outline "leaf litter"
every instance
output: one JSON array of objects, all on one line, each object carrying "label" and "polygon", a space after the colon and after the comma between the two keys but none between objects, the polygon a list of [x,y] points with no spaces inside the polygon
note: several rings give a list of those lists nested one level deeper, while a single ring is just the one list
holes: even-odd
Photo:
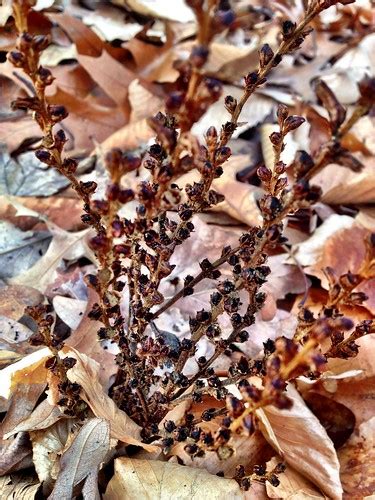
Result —
[{"label": "leaf litter", "polygon": [[[87,244],[89,231],[71,223],[76,199],[63,177],[37,160],[31,150],[41,137],[25,113],[11,114],[8,96],[25,90],[24,83],[1,62],[0,71],[7,95],[0,100],[0,194],[14,196],[32,210],[27,216],[1,211],[0,263],[2,286],[0,293],[0,344],[5,361],[1,361],[1,405],[6,415],[2,421],[0,497],[33,499],[43,491],[44,498],[74,498],[82,492],[84,498],[167,498],[370,498],[375,492],[373,445],[375,400],[374,334],[358,340],[359,356],[345,360],[329,360],[326,374],[313,384],[289,383],[288,392],[294,403],[290,411],[270,407],[258,411],[259,428],[255,436],[234,438],[237,456],[249,471],[256,462],[271,468],[282,460],[288,465],[277,487],[254,482],[245,494],[232,479],[235,460],[225,465],[213,451],[193,460],[179,446],[162,456],[159,445],[142,443],[139,426],[107,395],[116,373],[115,355],[96,341],[96,325],[86,315],[95,298],[72,297],[69,276],[77,265],[83,277],[95,259]],[[193,13],[182,0],[167,6],[163,1],[114,0],[98,7],[95,2],[64,3],[64,13],[53,0],[37,2],[39,20],[52,37],[52,49],[44,53],[43,65],[54,67],[59,75],[50,95],[51,103],[65,102],[71,114],[66,123],[69,149],[81,160],[91,155],[93,171],[100,171],[99,158],[110,146],[143,152],[154,135],[147,120],[161,109],[170,86],[176,84],[175,60],[188,52],[195,29]],[[262,352],[266,340],[294,334],[293,314],[297,303],[314,301],[314,307],[321,308],[326,298],[327,276],[322,270],[328,266],[338,275],[358,272],[365,258],[365,237],[375,230],[374,114],[361,120],[346,141],[348,151],[357,153],[365,168],[358,175],[334,163],[314,179],[323,189],[322,207],[289,221],[287,230],[298,232],[298,242],[279,250],[270,260],[275,279],[267,283],[268,309],[250,330],[250,343],[237,346],[252,355]],[[259,151],[264,164],[269,156],[261,139],[275,126],[273,115],[278,102],[285,102],[299,113],[303,108],[310,119],[303,134],[293,134],[293,153],[301,149],[313,151],[322,144],[327,118],[310,85],[320,74],[344,104],[353,104],[358,96],[357,83],[366,74],[374,74],[374,20],[369,1],[334,9],[333,19],[321,17],[315,36],[315,52],[311,66],[302,55],[296,65],[292,57],[287,59],[244,109],[243,120],[230,147],[234,150],[243,139]],[[204,237],[176,256],[176,272],[164,284],[166,296],[176,288],[173,279],[192,271],[201,256],[216,255],[223,242],[237,239],[240,228],[259,224],[258,201],[263,191],[255,177],[256,166],[250,155],[233,155],[215,189],[227,197],[219,206],[213,224],[199,220],[197,234]],[[56,405],[52,388],[46,393],[47,371],[44,365],[51,352],[27,345],[33,326],[23,321],[26,307],[48,297],[56,282],[60,286],[52,301],[69,335],[65,355],[77,362],[66,374],[71,383],[79,383],[91,417],[84,423],[63,414]],[[257,48],[265,42],[276,44],[275,20],[266,18],[258,25],[255,21],[217,40],[205,72],[225,82],[225,93],[240,97],[240,77],[257,59]],[[172,331],[180,324],[182,337],[190,314],[210,296],[204,288],[180,303],[162,326]],[[344,408],[345,423],[351,432],[337,450],[329,430],[337,421],[318,411],[318,396]],[[196,124],[192,132],[201,139],[210,125],[221,126],[227,119],[222,97]],[[373,318],[375,307],[375,267],[357,288],[369,297],[362,306],[351,310],[361,318]],[[361,16],[369,30],[357,45],[347,47],[334,36],[342,29],[350,29]],[[0,36],[2,51],[13,45],[6,23],[11,13],[2,6]],[[210,431],[219,426],[215,420],[204,423]],[[128,456],[124,445],[132,445],[133,456]],[[113,464],[113,473],[104,467],[107,462]],[[280,2],[279,14],[285,11],[284,2]],[[147,20],[158,19],[153,27]],[[225,354],[219,366],[225,367]],[[321,218],[324,209],[330,216]]]}]

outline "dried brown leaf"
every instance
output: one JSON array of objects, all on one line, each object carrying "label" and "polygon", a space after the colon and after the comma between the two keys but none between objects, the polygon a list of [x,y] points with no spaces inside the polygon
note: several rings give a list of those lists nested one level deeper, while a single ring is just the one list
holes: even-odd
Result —
[{"label": "dried brown leaf", "polygon": [[226,498],[238,500],[246,498],[235,481],[218,477],[210,474],[203,470],[186,467],[175,464],[158,461],[136,460],[128,458],[122,457],[115,460],[115,474],[108,486],[104,496],[104,500],[132,500],[140,496],[146,500],[152,500],[157,498],[161,500],[173,499],[186,500],[196,500],[200,499],[215,500]]},{"label": "dried brown leaf", "polygon": [[339,464],[334,447],[325,430],[315,416],[308,408],[295,388],[289,383],[287,394],[293,402],[293,407],[289,410],[280,410],[272,406],[257,411],[257,415],[260,420],[263,435],[282,457],[285,461],[315,484],[332,499],[341,499],[342,491],[339,474]]},{"label": "dried brown leaf", "polygon": [[51,483],[53,479],[56,479],[56,472],[58,469],[58,462],[61,454],[69,439],[74,423],[74,419],[64,419],[54,423],[51,427],[42,430],[30,431],[29,433],[32,444],[33,452],[33,461],[35,469],[41,482]]},{"label": "dried brown leaf", "polygon": [[10,280],[10,284],[33,286],[43,293],[52,280],[56,269],[60,266],[62,259],[75,260],[83,256],[94,259],[93,254],[88,245],[91,230],[87,229],[74,233],[67,232],[59,228],[54,224],[48,223],[48,226],[53,236],[51,243],[47,251],[39,261],[32,267],[22,274]]},{"label": "dried brown leaf", "polygon": [[344,487],[344,499],[359,498],[363,498],[374,494],[375,488],[375,416],[370,419],[362,423],[354,433],[349,440],[338,452],[341,468],[341,480]]},{"label": "dried brown leaf", "polygon": [[[310,500],[325,499],[326,497],[319,492],[310,481],[309,481],[290,466],[287,466],[286,470],[278,476],[280,483],[277,487],[273,486],[270,482],[266,481],[266,490],[269,498],[279,498],[291,500]],[[283,462],[281,458],[276,456],[267,463],[267,470],[272,470],[278,463]]]},{"label": "dried brown leaf", "polygon": [[35,477],[23,474],[14,474],[6,476],[0,478],[0,497],[4,499],[31,500],[37,499],[37,494],[42,484],[36,481]]},{"label": "dried brown leaf", "polygon": [[118,408],[113,400],[107,395],[99,381],[100,365],[94,360],[72,348],[65,348],[64,351],[66,356],[72,357],[78,361],[67,373],[68,379],[72,382],[78,383],[82,387],[81,395],[82,399],[89,405],[95,416],[109,421],[111,427],[110,432],[112,437],[128,444],[142,447],[149,451],[156,451],[157,447],[150,445],[141,442],[140,433],[141,428],[124,412]]},{"label": "dried brown leaf", "polygon": [[60,464],[60,470],[53,490],[48,499],[53,500],[73,497],[73,493],[74,487],[86,479],[88,475],[99,468],[109,450],[110,440],[110,429],[107,421],[98,418],[94,418],[88,420],[81,428],[70,446],[61,457]]}]

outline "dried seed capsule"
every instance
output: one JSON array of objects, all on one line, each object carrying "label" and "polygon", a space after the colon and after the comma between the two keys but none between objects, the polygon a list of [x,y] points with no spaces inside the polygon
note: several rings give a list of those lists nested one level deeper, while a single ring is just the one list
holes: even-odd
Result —
[{"label": "dried seed capsule", "polygon": [[32,43],[33,49],[36,51],[41,52],[47,48],[50,43],[50,37],[45,35],[36,35],[38,36],[34,36]]},{"label": "dried seed capsule", "polygon": [[287,133],[296,129],[306,121],[303,117],[295,115],[292,115],[287,117],[284,123],[284,132]]},{"label": "dried seed capsule", "polygon": [[264,165],[261,165],[257,170],[257,174],[260,180],[266,183],[270,181],[272,177],[272,171]]},{"label": "dried seed capsule", "polygon": [[237,99],[230,95],[229,95],[225,97],[224,103],[225,107],[231,115],[235,110],[237,106]]},{"label": "dried seed capsule", "polygon": [[296,26],[297,25],[293,22],[289,20],[287,20],[283,22],[282,27],[282,32],[285,39],[290,38],[293,34],[295,30]]},{"label": "dried seed capsule", "polygon": [[51,120],[56,123],[60,122],[68,116],[68,112],[64,106],[60,105],[48,105],[48,110],[50,114]]},{"label": "dried seed capsule", "polygon": [[190,62],[197,68],[201,68],[206,62],[208,58],[209,51],[207,47],[202,45],[198,45],[193,48],[193,49],[190,56]]},{"label": "dried seed capsule", "polygon": [[264,44],[260,50],[259,53],[259,59],[260,65],[262,68],[268,65],[272,59],[274,55],[274,53],[272,49],[269,44]]},{"label": "dried seed capsule", "polygon": [[48,150],[37,150],[35,153],[35,155],[38,159],[40,161],[47,164],[48,165],[50,165],[54,164],[54,160],[51,154]]},{"label": "dried seed capsule", "polygon": [[23,53],[19,51],[12,51],[8,53],[7,57],[11,64],[12,64],[16,67],[20,67],[19,68],[23,66],[25,62],[25,57]]}]

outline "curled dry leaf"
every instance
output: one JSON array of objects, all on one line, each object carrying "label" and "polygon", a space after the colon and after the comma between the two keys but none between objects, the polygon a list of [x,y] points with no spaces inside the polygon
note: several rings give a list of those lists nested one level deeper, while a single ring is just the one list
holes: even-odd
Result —
[{"label": "curled dry leaf", "polygon": [[[266,481],[266,490],[269,498],[279,498],[291,500],[312,500],[325,499],[326,497],[320,493],[314,485],[290,466],[287,466],[286,470],[278,476],[280,483],[277,487],[273,486],[270,482]],[[272,470],[276,465],[282,461],[281,457],[275,456],[267,464],[267,470]]]},{"label": "curled dry leaf", "polygon": [[[27,433],[20,433],[13,439],[6,441],[1,440],[0,476],[20,470],[26,469],[32,466],[32,462],[30,442]],[[1,498],[7,498],[9,497],[4,497],[0,495]]]},{"label": "curled dry leaf", "polygon": [[25,475],[24,472],[16,475],[14,474],[6,476],[0,478],[0,497],[4,499],[31,500],[37,498],[37,494],[41,486],[41,485],[38,481],[37,483],[35,477]]},{"label": "curled dry leaf", "polygon": [[339,474],[339,464],[333,444],[320,422],[308,408],[295,388],[289,384],[287,394],[294,404],[290,410],[282,410],[269,406],[256,412],[260,421],[260,425],[263,435],[282,457],[289,464],[319,487],[328,496],[333,499],[341,499],[342,489]]},{"label": "curled dry leaf", "polygon": [[344,498],[363,498],[374,494],[375,488],[375,416],[361,424],[348,441],[338,452],[341,468],[341,479],[344,490]]},{"label": "curled dry leaf", "polygon": [[56,472],[58,469],[58,460],[69,438],[74,422],[72,419],[65,419],[57,422],[47,429],[45,430],[30,431],[29,433],[33,451],[33,461],[38,477],[41,482],[51,483],[52,479],[56,479]]},{"label": "curled dry leaf", "polygon": [[156,499],[165,500],[173,499],[186,500],[196,500],[200,499],[217,500],[228,498],[235,500],[245,499],[247,494],[241,491],[236,481],[217,477],[203,470],[178,465],[174,463],[169,463],[158,461],[136,460],[122,457],[115,460],[115,474],[109,483],[103,500],[132,500],[141,496],[144,500],[152,500]]},{"label": "curled dry leaf", "polygon": [[14,427],[6,433],[3,428],[4,434],[4,438],[6,439],[15,434],[19,432],[26,432],[46,429],[47,428],[55,424],[60,419],[65,417],[58,407],[50,405],[47,399],[41,402],[33,411],[28,417],[24,419]]},{"label": "curled dry leaf", "polygon": [[110,441],[109,422],[98,418],[94,418],[88,420],[82,427],[74,439],[72,443],[62,456],[60,462],[60,470],[53,490],[48,500],[59,500],[62,498],[72,498],[74,487],[86,479],[88,475],[99,468],[109,450]]},{"label": "curled dry leaf", "polygon": [[1,379],[0,392],[0,396],[8,399],[19,384],[47,384],[47,370],[44,365],[46,361],[52,354],[48,348],[44,348],[30,354],[13,364],[1,370],[0,375]]},{"label": "curled dry leaf", "polygon": [[78,383],[82,387],[81,395],[82,399],[88,404],[96,417],[104,419],[110,422],[110,433],[112,437],[126,443],[141,447],[150,452],[158,450],[156,446],[146,444],[141,442],[140,433],[141,428],[124,412],[118,408],[113,400],[107,395],[99,381],[99,377],[100,365],[94,360],[72,348],[64,348],[64,354],[77,360],[76,364],[67,373],[68,379],[72,382]]}]

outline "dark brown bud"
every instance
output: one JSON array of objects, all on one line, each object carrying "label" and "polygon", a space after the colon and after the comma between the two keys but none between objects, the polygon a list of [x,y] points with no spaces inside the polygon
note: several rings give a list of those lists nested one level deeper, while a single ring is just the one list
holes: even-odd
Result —
[{"label": "dark brown bud", "polygon": [[280,103],[278,106],[277,111],[277,116],[280,127],[281,127],[283,123],[286,119],[288,117],[289,113],[288,107],[285,105]]},{"label": "dark brown bud", "polygon": [[12,51],[8,53],[7,57],[11,64],[12,64],[16,67],[21,67],[24,65],[25,61],[25,57],[23,53],[18,51]]},{"label": "dark brown bud", "polygon": [[289,20],[287,20],[283,22],[282,27],[282,31],[284,39],[287,39],[291,37],[295,31],[296,25],[295,23]]},{"label": "dark brown bud", "polygon": [[272,177],[272,171],[264,165],[261,166],[257,168],[257,174],[259,178],[261,181],[266,183],[270,181]]},{"label": "dark brown bud", "polygon": [[216,12],[214,20],[215,20],[217,24],[222,26],[225,27],[231,26],[234,22],[236,18],[234,13],[233,10],[227,9],[229,10],[219,10]]},{"label": "dark brown bud", "polygon": [[284,127],[283,129],[285,133],[287,133],[296,129],[306,121],[303,117],[295,115],[290,115],[292,116],[288,116],[284,122]]},{"label": "dark brown bud", "polygon": [[231,150],[229,147],[225,146],[224,146],[215,151],[215,159],[217,163],[217,164],[221,164],[225,162],[231,155]]},{"label": "dark brown bud", "polygon": [[54,160],[54,159],[48,150],[38,150],[35,152],[35,156],[39,159],[38,160],[48,165],[52,165],[55,163]]},{"label": "dark brown bud", "polygon": [[70,174],[74,174],[76,171],[78,164],[77,160],[76,160],[72,158],[66,158],[63,162],[62,167],[64,171]]},{"label": "dark brown bud", "polygon": [[22,52],[27,52],[30,48],[33,41],[33,38],[29,33],[25,32],[18,37],[16,45],[18,49]]},{"label": "dark brown bud", "polygon": [[82,182],[81,180],[80,185],[80,187],[85,194],[89,195],[95,192],[97,186],[96,182],[92,181]]},{"label": "dark brown bud", "polygon": [[56,123],[60,122],[68,116],[68,112],[64,106],[60,105],[48,105],[48,110],[50,114],[51,120]]},{"label": "dark brown bud", "polygon": [[263,68],[269,64],[272,59],[274,55],[274,53],[272,49],[269,44],[264,44],[261,48],[259,52],[259,61],[261,68]]},{"label": "dark brown bud", "polygon": [[237,99],[236,99],[232,96],[229,95],[225,97],[224,103],[225,107],[230,114],[233,114],[237,106]]},{"label": "dark brown bud", "polygon": [[38,36],[34,36],[32,43],[33,49],[36,51],[40,52],[46,49],[50,43],[50,39],[48,36],[42,35],[36,35]]},{"label": "dark brown bud", "polygon": [[282,143],[283,139],[283,137],[281,133],[279,132],[273,132],[269,137],[272,144],[276,146],[278,146]]},{"label": "dark brown bud", "polygon": [[208,54],[209,54],[208,48],[202,45],[198,45],[193,48],[193,49],[190,56],[190,63],[197,68],[201,68],[206,62],[208,58]]}]

